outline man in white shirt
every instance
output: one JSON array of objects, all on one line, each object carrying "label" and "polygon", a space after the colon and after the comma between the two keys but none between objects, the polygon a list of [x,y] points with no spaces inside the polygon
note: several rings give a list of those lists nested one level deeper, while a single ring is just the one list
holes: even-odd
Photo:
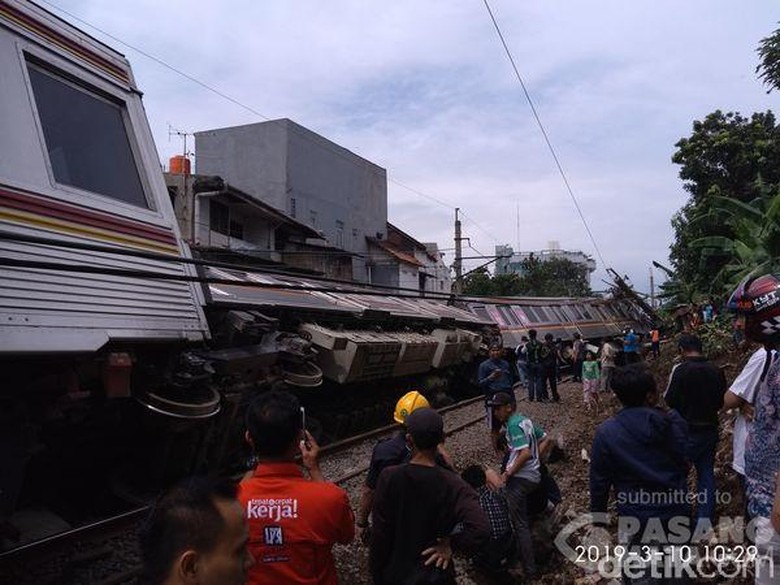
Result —
[{"label": "man in white shirt", "polygon": [[765,367],[767,359],[773,360],[776,354],[774,350],[768,352],[764,347],[760,347],[751,356],[741,372],[724,395],[724,402],[723,411],[738,409],[738,413],[734,421],[733,434],[733,454],[732,467],[738,474],[744,498],[745,482],[745,448],[749,427],[753,417],[753,405],[759,389],[766,382],[761,380],[762,373],[766,371]]}]

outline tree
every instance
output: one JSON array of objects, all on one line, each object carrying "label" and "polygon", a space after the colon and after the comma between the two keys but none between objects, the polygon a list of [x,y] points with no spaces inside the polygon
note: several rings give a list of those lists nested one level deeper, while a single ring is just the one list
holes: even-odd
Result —
[{"label": "tree", "polygon": [[750,203],[746,203],[722,197],[715,198],[712,209],[708,213],[729,227],[734,236],[708,236],[692,242],[693,247],[705,249],[713,249],[729,257],[728,261],[714,278],[715,281],[724,283],[727,289],[732,289],[750,273],[776,272],[780,267],[780,190],[761,186],[763,194]]},{"label": "tree", "polygon": [[[704,238],[720,237],[730,239],[735,237],[734,224],[721,221],[721,216],[710,213],[717,198],[728,198],[748,204],[764,195],[764,189],[776,190],[780,184],[780,130],[771,111],[753,114],[749,120],[734,112],[724,114],[718,110],[701,121],[694,121],[692,135],[677,142],[672,161],[681,166],[679,175],[690,195],[689,200],[672,219],[675,238],[671,246],[670,259],[678,279],[691,285],[701,294],[718,293],[725,283],[714,275],[723,275],[723,268],[731,261],[732,253],[725,247],[700,245]],[[700,241],[699,245],[692,245],[694,241]]]},{"label": "tree", "polygon": [[771,35],[761,40],[757,51],[761,60],[756,69],[759,77],[768,88],[767,93],[770,93],[774,89],[780,89],[780,29],[776,29]]},{"label": "tree", "polygon": [[532,254],[522,264],[522,275],[514,274],[501,274],[491,277],[485,268],[478,269],[467,276],[464,283],[464,294],[476,296],[503,296],[580,297],[592,295],[588,281],[588,271],[586,267],[564,258],[551,258],[545,261],[540,260]]},{"label": "tree", "polygon": [[493,281],[491,276],[485,267],[481,267],[468,274],[464,279],[463,290],[463,294],[477,296],[489,296],[493,295]]},{"label": "tree", "polygon": [[587,267],[564,258],[550,258],[544,261],[539,260],[532,255],[522,262],[524,274],[520,279],[520,285],[523,295],[553,297],[559,296],[568,297],[579,297],[590,296],[592,292],[589,285],[589,273]]}]

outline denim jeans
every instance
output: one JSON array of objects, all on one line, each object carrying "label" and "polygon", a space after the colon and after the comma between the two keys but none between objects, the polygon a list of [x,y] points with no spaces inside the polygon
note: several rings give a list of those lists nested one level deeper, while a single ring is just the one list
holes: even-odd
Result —
[{"label": "denim jeans", "polygon": [[716,499],[714,471],[715,452],[718,440],[718,427],[702,427],[690,426],[687,448],[687,456],[695,467],[697,479],[697,518],[712,520],[714,515]]},{"label": "denim jeans", "polygon": [[528,386],[528,398],[530,402],[541,398],[541,386],[543,382],[542,373],[542,368],[541,364],[535,363],[530,363],[528,366],[528,375],[529,379]]}]

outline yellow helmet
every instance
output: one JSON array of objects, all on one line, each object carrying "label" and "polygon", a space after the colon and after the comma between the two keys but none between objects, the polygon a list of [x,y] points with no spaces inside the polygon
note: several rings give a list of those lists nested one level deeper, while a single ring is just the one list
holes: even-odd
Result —
[{"label": "yellow helmet", "polygon": [[400,398],[396,405],[393,419],[400,424],[404,424],[407,417],[410,413],[417,409],[431,407],[428,401],[419,391],[410,391]]}]

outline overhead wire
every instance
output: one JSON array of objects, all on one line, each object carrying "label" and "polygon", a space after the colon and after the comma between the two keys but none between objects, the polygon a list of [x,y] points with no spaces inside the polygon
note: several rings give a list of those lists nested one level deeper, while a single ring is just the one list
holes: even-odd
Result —
[{"label": "overhead wire", "polygon": [[[257,116],[265,121],[281,125],[281,121],[268,117],[254,108],[245,104],[237,99],[159,58],[140,48],[81,18],[75,14],[48,0],[39,0],[43,3],[66,15],[80,23],[96,31],[110,39],[132,50],[194,83],[204,89]],[[414,194],[427,199],[451,210],[455,209],[454,205],[445,202],[438,198],[423,192],[395,179],[388,177],[389,181]],[[344,155],[346,148],[333,144],[333,145],[317,140],[316,144],[334,154],[356,165],[357,161],[353,157]],[[288,130],[311,142],[315,142],[304,127],[305,132],[300,130],[295,126],[290,126]]]},{"label": "overhead wire", "polygon": [[571,186],[562,165],[539,115],[533,101],[521,75],[495,16],[489,4],[488,0],[483,0],[484,3],[499,39],[509,60],[516,77],[519,82],[526,99],[547,146],[555,162],[557,169],[572,200],[576,210],[582,222],[598,256],[605,268],[609,267],[603,256]]},{"label": "overhead wire", "polygon": [[[43,3],[101,34],[181,76],[208,91],[222,98],[244,110],[268,122],[281,125],[281,121],[270,118],[254,108],[246,104],[158,57],[144,50],[89,22],[70,11],[49,0],[39,0]],[[429,200],[450,210],[456,210],[455,206],[429,194],[425,193],[389,176],[388,181],[418,196]],[[321,147],[351,163],[357,165],[357,161],[351,156],[347,156],[341,151],[348,150],[340,146],[317,140],[316,144]],[[462,217],[473,225],[482,233],[498,245],[499,241],[495,237],[472,218],[459,207]],[[296,124],[287,128],[307,141],[314,142],[307,129],[299,129]]]}]

